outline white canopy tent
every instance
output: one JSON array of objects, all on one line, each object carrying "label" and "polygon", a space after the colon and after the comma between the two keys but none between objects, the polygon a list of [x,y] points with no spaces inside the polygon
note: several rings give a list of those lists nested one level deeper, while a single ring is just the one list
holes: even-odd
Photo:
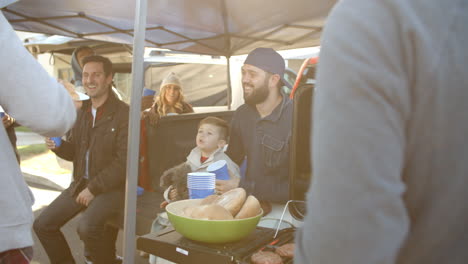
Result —
[{"label": "white canopy tent", "polygon": [[105,54],[121,52],[129,52],[131,55],[132,49],[129,44],[114,43],[80,38],[66,37],[68,36],[53,35],[51,36],[43,34],[40,34],[35,36],[26,38],[24,40],[24,46],[34,55],[49,52],[53,53],[72,54],[73,50],[80,46],[90,46],[99,54]]},{"label": "white canopy tent", "polygon": [[[148,13],[145,42],[145,46],[187,51],[194,53],[228,56],[247,53],[255,47],[272,47],[276,49],[288,49],[318,45],[318,38],[322,29],[324,16],[335,1],[291,0],[277,0],[273,1],[257,0],[242,1],[214,0],[150,0],[147,7]],[[130,0],[114,1],[69,0],[65,1],[51,0],[22,0],[3,10],[5,15],[16,30],[91,39],[130,44],[133,40],[133,28],[135,9],[135,2]]]},{"label": "white canopy tent", "polygon": [[[144,46],[170,49],[202,54],[219,55],[229,57],[233,55],[245,54],[257,47],[271,47],[277,50],[317,46],[325,17],[336,0],[251,0],[247,1],[223,0],[122,0],[118,1],[104,0],[97,1],[87,0],[22,0],[1,10],[16,30],[128,44],[133,44],[133,64],[132,68],[133,80],[132,98],[140,98],[143,87],[143,58]],[[135,241],[136,191],[137,182],[140,124],[139,120],[140,100],[131,100],[127,165],[127,176],[124,237],[124,263],[134,263]]]}]

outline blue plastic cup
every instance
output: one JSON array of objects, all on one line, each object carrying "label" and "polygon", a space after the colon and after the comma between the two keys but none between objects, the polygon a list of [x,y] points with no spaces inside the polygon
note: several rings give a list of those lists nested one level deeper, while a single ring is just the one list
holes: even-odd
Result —
[{"label": "blue plastic cup", "polygon": [[56,147],[59,147],[60,146],[62,142],[62,138],[60,137],[51,137],[51,140],[53,140],[55,144]]},{"label": "blue plastic cup", "polygon": [[211,172],[216,174],[216,179],[219,180],[228,180],[230,179],[228,170],[227,166],[227,162],[224,160],[220,160],[211,164],[207,167],[207,171]]},{"label": "blue plastic cup", "polygon": [[202,199],[210,195],[212,195],[215,193],[215,189],[196,189],[188,188],[189,194],[189,198],[192,199]]},{"label": "blue plastic cup", "polygon": [[187,185],[190,199],[202,199],[206,197],[215,193],[215,174],[207,172],[192,172],[187,174]]},{"label": "blue plastic cup", "polygon": [[144,87],[142,96],[154,96],[155,93],[157,93],[153,90],[146,88],[145,89]]},{"label": "blue plastic cup", "polygon": [[143,188],[139,186],[137,186],[137,196],[141,196],[144,192],[144,188]]},{"label": "blue plastic cup", "polygon": [[215,179],[216,181],[216,176],[214,173],[206,172],[192,172],[187,174],[187,186],[188,188],[197,189],[214,189],[216,184]]}]

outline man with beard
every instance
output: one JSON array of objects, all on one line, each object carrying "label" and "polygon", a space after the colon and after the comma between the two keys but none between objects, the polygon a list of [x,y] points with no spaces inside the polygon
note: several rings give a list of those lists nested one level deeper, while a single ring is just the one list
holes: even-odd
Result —
[{"label": "man with beard", "polygon": [[277,203],[285,203],[288,199],[288,191],[289,145],[291,133],[293,106],[292,101],[280,91],[284,83],[283,77],[285,66],[284,58],[271,48],[257,48],[250,53],[246,59],[242,68],[242,81],[245,104],[239,107],[234,114],[231,125],[231,135],[227,153],[233,161],[240,165],[246,157],[247,163],[246,175],[241,180],[240,186],[244,188],[260,200]]},{"label": "man with beard", "polygon": [[60,228],[76,215],[82,212],[77,231],[87,250],[93,264],[109,264],[116,263],[115,245],[118,229],[107,225],[107,221],[120,213],[123,208],[125,194],[124,190],[126,165],[129,106],[120,100],[111,90],[112,76],[112,63],[106,58],[99,56],[89,56],[83,59],[83,85],[90,99],[85,101],[79,110],[77,119],[70,138],[64,141],[58,146],[50,139],[46,140],[47,147],[55,152],[59,157],[73,162],[73,181],[68,188],[59,195],[36,219],[33,226],[36,233],[52,263],[75,263],[69,247]]}]

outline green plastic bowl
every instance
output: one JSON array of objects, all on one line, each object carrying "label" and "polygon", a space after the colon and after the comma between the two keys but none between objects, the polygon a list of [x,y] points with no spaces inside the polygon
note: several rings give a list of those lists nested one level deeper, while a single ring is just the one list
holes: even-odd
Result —
[{"label": "green plastic bowl", "polygon": [[256,227],[262,216],[263,211],[258,215],[254,217],[244,219],[226,220],[205,220],[195,219],[183,216],[183,210],[188,206],[200,205],[201,199],[193,199],[191,200],[183,200],[174,202],[167,205],[166,209],[169,219],[176,231],[183,235],[185,237],[197,241],[209,243],[225,243],[237,241],[249,235]]}]

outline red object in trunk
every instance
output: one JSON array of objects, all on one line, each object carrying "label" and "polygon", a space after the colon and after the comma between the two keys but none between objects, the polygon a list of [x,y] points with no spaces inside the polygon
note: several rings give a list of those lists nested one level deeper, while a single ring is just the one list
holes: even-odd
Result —
[{"label": "red object in trunk", "polygon": [[314,84],[315,82],[315,72],[319,59],[319,57],[313,57],[305,60],[302,65],[297,75],[296,80],[291,91],[290,98],[293,99],[296,91],[299,86],[306,84]]}]

